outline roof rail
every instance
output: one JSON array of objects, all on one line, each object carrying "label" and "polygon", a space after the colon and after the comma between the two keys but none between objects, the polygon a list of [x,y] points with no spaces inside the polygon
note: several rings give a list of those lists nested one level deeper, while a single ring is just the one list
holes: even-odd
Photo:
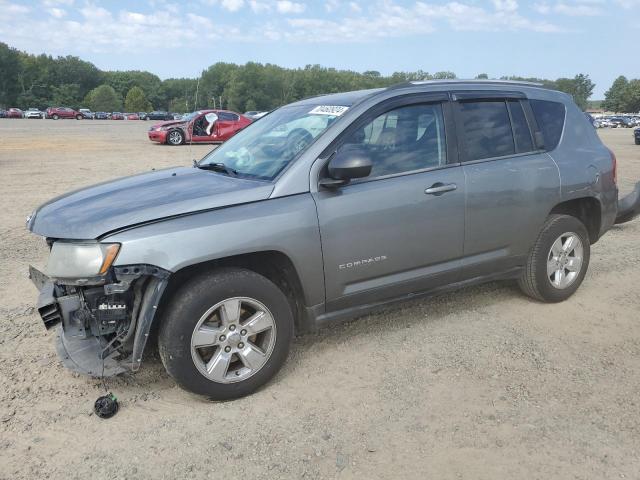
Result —
[{"label": "roof rail", "polygon": [[427,85],[452,84],[475,84],[492,85],[490,84],[499,85],[519,85],[532,86],[544,88],[544,84],[536,82],[513,80],[500,80],[478,79],[437,79],[435,80],[420,80],[408,81],[392,85],[388,89],[408,88],[412,86]]}]

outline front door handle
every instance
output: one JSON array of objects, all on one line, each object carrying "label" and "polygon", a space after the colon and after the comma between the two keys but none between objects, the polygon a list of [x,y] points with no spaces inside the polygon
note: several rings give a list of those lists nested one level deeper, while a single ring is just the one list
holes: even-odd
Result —
[{"label": "front door handle", "polygon": [[444,184],[440,182],[437,182],[430,187],[425,190],[425,194],[432,195],[440,195],[447,192],[456,190],[458,186],[454,183],[448,184]]}]

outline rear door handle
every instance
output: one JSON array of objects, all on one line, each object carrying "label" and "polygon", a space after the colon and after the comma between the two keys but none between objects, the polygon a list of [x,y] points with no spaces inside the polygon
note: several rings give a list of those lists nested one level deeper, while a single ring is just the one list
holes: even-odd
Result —
[{"label": "rear door handle", "polygon": [[436,182],[430,187],[425,190],[425,194],[432,195],[440,195],[447,192],[456,190],[458,186],[454,183],[448,184],[444,184],[440,182]]}]

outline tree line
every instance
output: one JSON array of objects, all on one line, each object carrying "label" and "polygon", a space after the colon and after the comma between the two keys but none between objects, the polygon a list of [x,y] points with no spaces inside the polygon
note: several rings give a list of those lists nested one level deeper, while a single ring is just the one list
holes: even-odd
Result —
[{"label": "tree line", "polygon": [[[386,76],[377,71],[358,72],[311,65],[301,68],[284,68],[276,65],[251,62],[241,65],[219,62],[206,68],[199,78],[173,78],[162,80],[155,74],[144,71],[102,71],[91,63],[74,56],[31,55],[0,43],[0,106],[24,108],[34,107],[42,109],[52,106],[85,107],[97,111],[149,111],[155,109],[182,113],[204,108],[225,108],[241,112],[252,110],[270,110],[284,104],[314,95],[388,86],[412,80],[456,79],[454,72],[431,73],[421,70],[410,72],[397,72]],[[505,79],[533,81],[571,94],[580,107],[584,110],[595,86],[586,74],[579,74],[572,78],[546,79],[515,77],[501,77]],[[480,74],[476,78],[489,79],[488,74]]]},{"label": "tree line", "polygon": [[613,83],[611,87],[605,94],[605,98],[600,107],[609,111],[618,112],[633,113],[640,112],[640,79],[635,79],[629,80],[624,76],[619,76]]}]

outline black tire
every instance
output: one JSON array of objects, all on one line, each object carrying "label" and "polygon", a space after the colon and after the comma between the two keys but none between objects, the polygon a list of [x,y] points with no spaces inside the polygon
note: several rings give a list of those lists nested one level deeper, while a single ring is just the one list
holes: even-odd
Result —
[{"label": "black tire", "polygon": [[640,145],[640,139],[637,139],[636,137],[635,141],[635,145]]},{"label": "black tire", "polygon": [[168,145],[177,146],[183,144],[185,139],[184,137],[184,133],[180,130],[179,129],[175,129],[168,132],[167,133],[166,142]]},{"label": "black tire", "polygon": [[83,118],[83,116],[81,115],[76,115],[76,120],[82,120]]},{"label": "black tire", "polygon": [[[563,301],[570,297],[580,286],[586,274],[590,258],[590,243],[588,233],[583,223],[574,216],[554,214],[548,217],[538,237],[529,254],[524,272],[518,281],[520,288],[526,295],[543,302],[553,303]],[[553,285],[551,278],[547,273],[547,264],[550,260],[552,246],[556,240],[565,234],[575,233],[581,241],[582,253],[581,267],[570,284],[562,289]],[[566,274],[567,270],[559,267]]]},{"label": "black tire", "polygon": [[[267,278],[252,271],[243,269],[225,268],[193,278],[176,291],[162,315],[158,340],[159,352],[163,363],[168,373],[182,388],[213,400],[228,400],[244,396],[252,393],[271,379],[280,369],[286,360],[293,336],[294,326],[293,315],[287,298],[277,286]],[[214,381],[204,376],[197,367],[192,355],[191,342],[192,336],[203,314],[220,302],[235,297],[248,297],[262,303],[270,312],[275,324],[274,332],[275,342],[270,355],[264,364],[246,379],[232,383],[223,383]]]},{"label": "black tire", "polygon": [[56,114],[53,114],[51,118],[55,120],[58,120],[59,118],[60,117]]}]

